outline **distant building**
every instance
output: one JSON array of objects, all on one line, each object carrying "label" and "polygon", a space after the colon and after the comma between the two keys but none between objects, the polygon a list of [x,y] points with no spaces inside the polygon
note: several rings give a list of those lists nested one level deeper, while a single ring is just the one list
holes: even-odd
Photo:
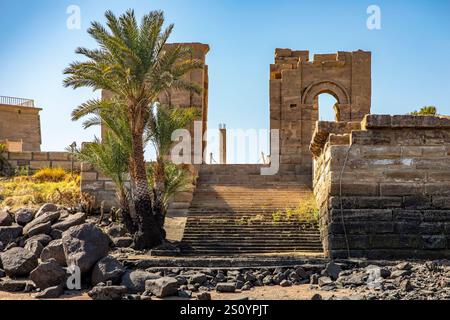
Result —
[{"label": "distant building", "polygon": [[5,144],[10,152],[31,151],[40,151],[41,147],[41,136],[40,117],[39,113],[42,109],[34,107],[34,100],[1,96],[0,97],[0,143]]}]

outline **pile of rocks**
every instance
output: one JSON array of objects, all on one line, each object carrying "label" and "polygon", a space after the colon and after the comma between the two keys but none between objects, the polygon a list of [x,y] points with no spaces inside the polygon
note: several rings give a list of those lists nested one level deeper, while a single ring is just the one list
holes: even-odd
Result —
[{"label": "pile of rocks", "polygon": [[[110,225],[104,232],[91,221],[86,219],[85,213],[70,213],[65,209],[49,203],[36,210],[29,208],[23,208],[13,212],[8,209],[0,210],[0,291],[17,292],[36,292],[36,298],[56,298],[63,294],[65,289],[75,289],[77,282],[84,281],[91,278],[94,285],[100,282],[110,280],[120,272],[108,269],[120,264],[107,256],[111,248],[116,246],[127,247],[132,244],[132,239],[126,235],[125,229],[119,225]],[[73,288],[69,285],[68,280],[71,276],[75,276]]]},{"label": "pile of rocks", "polygon": [[[124,265],[119,259],[138,253],[131,248],[132,240],[122,225],[113,223],[100,228],[95,220],[89,219],[82,213],[72,214],[52,204],[46,204],[36,211],[31,209],[20,209],[13,213],[8,210],[0,211],[0,291],[19,292],[33,292],[37,298],[55,298],[72,289],[85,289],[93,299],[102,300],[134,299],[143,300],[173,296],[188,299],[209,300],[211,290],[222,293],[245,292],[263,286],[287,287],[297,285],[305,285],[313,289],[331,292],[350,292],[348,299],[450,299],[450,262],[445,260],[422,262],[404,262],[380,261],[375,264],[364,261],[341,260],[327,263],[312,262],[292,267],[238,268],[170,268],[154,267],[141,270],[137,261]],[[322,299],[321,294],[316,294],[312,299]]]}]

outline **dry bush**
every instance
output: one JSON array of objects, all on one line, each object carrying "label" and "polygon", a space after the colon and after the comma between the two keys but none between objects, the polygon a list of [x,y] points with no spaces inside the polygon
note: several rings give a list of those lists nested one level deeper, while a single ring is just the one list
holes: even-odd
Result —
[{"label": "dry bush", "polygon": [[44,168],[39,170],[33,175],[33,179],[38,182],[60,182],[66,179],[67,175],[68,175],[66,171],[62,168]]}]

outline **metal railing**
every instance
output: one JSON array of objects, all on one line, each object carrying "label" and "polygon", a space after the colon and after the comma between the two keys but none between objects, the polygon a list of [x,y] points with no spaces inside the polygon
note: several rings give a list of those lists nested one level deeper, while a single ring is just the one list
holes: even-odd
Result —
[{"label": "metal railing", "polygon": [[4,96],[0,96],[0,105],[7,105],[16,106],[29,107],[33,108],[34,106],[34,100],[21,98],[12,97]]}]

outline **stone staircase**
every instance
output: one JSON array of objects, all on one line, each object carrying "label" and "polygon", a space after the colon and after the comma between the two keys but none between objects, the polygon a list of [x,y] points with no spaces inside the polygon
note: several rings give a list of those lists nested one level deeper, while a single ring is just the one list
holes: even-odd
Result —
[{"label": "stone staircase", "polygon": [[199,168],[197,186],[189,210],[183,238],[183,250],[184,254],[209,255],[270,254],[294,252],[303,253],[322,253],[322,247],[317,222],[309,220],[302,220],[295,216],[288,217],[284,214],[287,208],[295,208],[303,201],[309,200],[313,197],[311,189],[308,185],[311,177],[299,176],[260,176],[260,165],[204,165]]}]

